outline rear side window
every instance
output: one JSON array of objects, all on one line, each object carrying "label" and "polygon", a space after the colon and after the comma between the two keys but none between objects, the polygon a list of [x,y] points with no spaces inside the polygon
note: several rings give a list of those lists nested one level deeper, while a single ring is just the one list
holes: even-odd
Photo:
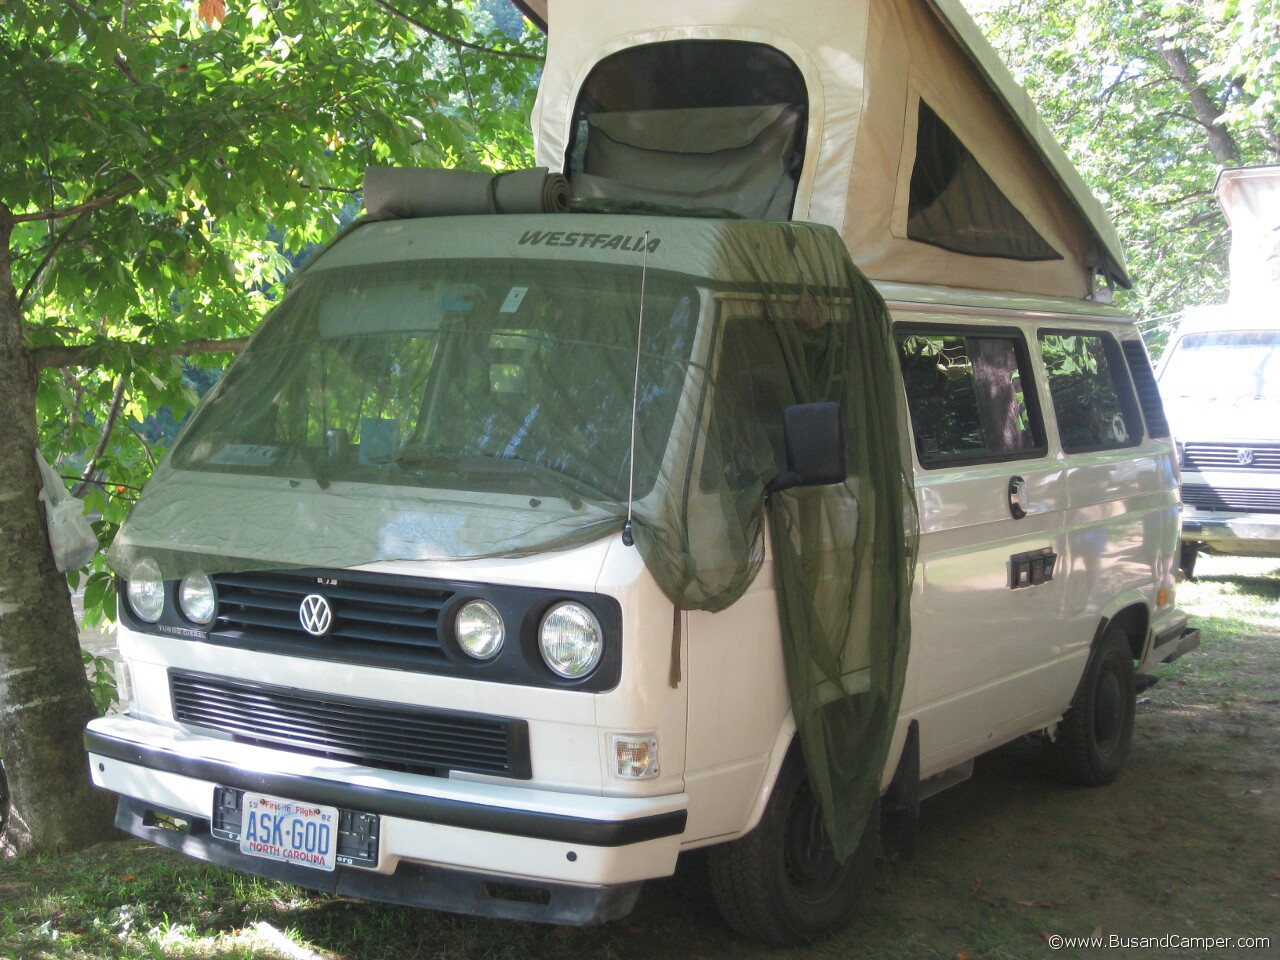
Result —
[{"label": "rear side window", "polygon": [[1124,356],[1114,338],[1106,334],[1064,331],[1046,331],[1039,334],[1040,347],[1063,449],[1069,453],[1121,448],[1137,444],[1143,439],[1141,419],[1128,376]]},{"label": "rear side window", "polygon": [[927,468],[1025,458],[1044,454],[1045,445],[1024,343],[1017,331],[970,331],[898,326],[896,334],[916,451],[921,465]]},{"label": "rear side window", "polygon": [[1137,394],[1139,404],[1146,422],[1149,435],[1155,438],[1167,438],[1171,434],[1156,381],[1146,349],[1141,340],[1124,340],[1121,344]]}]

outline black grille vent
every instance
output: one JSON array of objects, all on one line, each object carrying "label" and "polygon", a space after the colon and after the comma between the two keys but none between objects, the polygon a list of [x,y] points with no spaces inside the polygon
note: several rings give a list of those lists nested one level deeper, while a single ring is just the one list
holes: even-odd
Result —
[{"label": "black grille vent", "polygon": [[1182,489],[1182,499],[1184,504],[1200,509],[1207,510],[1267,513],[1280,513],[1280,490],[1240,488],[1217,488],[1199,484],[1183,484]]},{"label": "black grille vent", "polygon": [[[304,571],[272,573],[221,574],[213,577],[218,597],[217,618],[209,635],[216,641],[263,646],[285,645],[289,654],[388,664],[408,669],[439,669],[450,662],[442,646],[438,628],[441,611],[454,594],[448,590],[431,588],[418,581],[344,574],[340,581]],[[333,611],[333,625],[323,637],[314,637],[303,629],[299,616],[301,601],[311,593],[325,597]]]},{"label": "black grille vent", "polygon": [[1244,444],[1190,442],[1185,445],[1184,466],[1189,469],[1216,469],[1249,470],[1265,472],[1280,472],[1280,445],[1269,444],[1256,446]]},{"label": "black grille vent", "polygon": [[1147,426],[1149,435],[1154,438],[1166,438],[1170,436],[1170,429],[1163,407],[1162,401],[1146,349],[1140,340],[1123,340],[1122,346]]},{"label": "black grille vent", "polygon": [[433,775],[456,770],[522,779],[531,777],[526,721],[388,705],[380,701],[348,699],[192,673],[170,671],[173,715],[179,722],[231,734],[240,742],[287,747],[290,751],[356,762],[376,767]]}]

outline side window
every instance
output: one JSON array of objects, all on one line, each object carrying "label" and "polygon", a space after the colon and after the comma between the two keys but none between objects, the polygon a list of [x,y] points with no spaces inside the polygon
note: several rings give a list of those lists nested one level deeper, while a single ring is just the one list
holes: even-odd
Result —
[{"label": "side window", "polygon": [[1029,458],[1046,450],[1030,377],[1025,345],[1019,333],[999,331],[948,331],[900,326],[895,329],[917,455],[923,467],[936,468],[951,464]]},{"label": "side window", "polygon": [[1164,410],[1158,387],[1144,343],[1138,339],[1123,340],[1121,345],[1128,363],[1129,371],[1136,389],[1139,404],[1145,418],[1149,435],[1158,438],[1168,438],[1171,432]]},{"label": "side window", "polygon": [[1039,333],[1039,341],[1063,449],[1068,453],[1119,448],[1138,444],[1142,438],[1142,422],[1127,374],[1124,357],[1114,339],[1107,334],[1056,331]]},{"label": "side window", "polygon": [[[705,446],[700,482],[704,492],[720,489],[722,474],[731,489],[740,489],[764,473],[783,469],[786,463],[783,439],[783,411],[793,400],[787,373],[778,353],[761,347],[777,340],[772,324],[757,311],[742,312],[725,318],[713,388],[709,441]],[[776,363],[761,362],[771,357]]]}]

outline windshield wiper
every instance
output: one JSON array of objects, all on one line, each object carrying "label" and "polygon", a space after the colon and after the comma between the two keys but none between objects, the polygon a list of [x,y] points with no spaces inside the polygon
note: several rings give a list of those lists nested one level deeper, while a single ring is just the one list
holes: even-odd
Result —
[{"label": "windshield wiper", "polygon": [[437,450],[403,450],[393,461],[407,467],[416,466],[439,469],[456,474],[483,479],[506,478],[517,476],[526,476],[550,482],[576,510],[581,508],[583,496],[599,499],[599,494],[589,489],[579,480],[559,471],[520,457],[501,457],[447,453]]}]

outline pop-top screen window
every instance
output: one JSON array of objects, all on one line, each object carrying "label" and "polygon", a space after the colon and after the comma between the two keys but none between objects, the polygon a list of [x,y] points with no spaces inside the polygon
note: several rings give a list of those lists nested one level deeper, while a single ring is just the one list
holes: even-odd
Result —
[{"label": "pop-top screen window", "polygon": [[713,212],[717,210],[752,219],[788,220],[803,162],[808,96],[797,65],[773,46],[739,41],[685,40],[647,44],[621,51],[598,62],[584,84],[576,104],[565,166],[577,200],[654,203]]},{"label": "pop-top screen window", "polygon": [[1013,205],[951,130],[922,99],[919,105],[916,153],[910,187],[907,230],[908,238],[963,254],[1031,261],[1063,259]]}]

